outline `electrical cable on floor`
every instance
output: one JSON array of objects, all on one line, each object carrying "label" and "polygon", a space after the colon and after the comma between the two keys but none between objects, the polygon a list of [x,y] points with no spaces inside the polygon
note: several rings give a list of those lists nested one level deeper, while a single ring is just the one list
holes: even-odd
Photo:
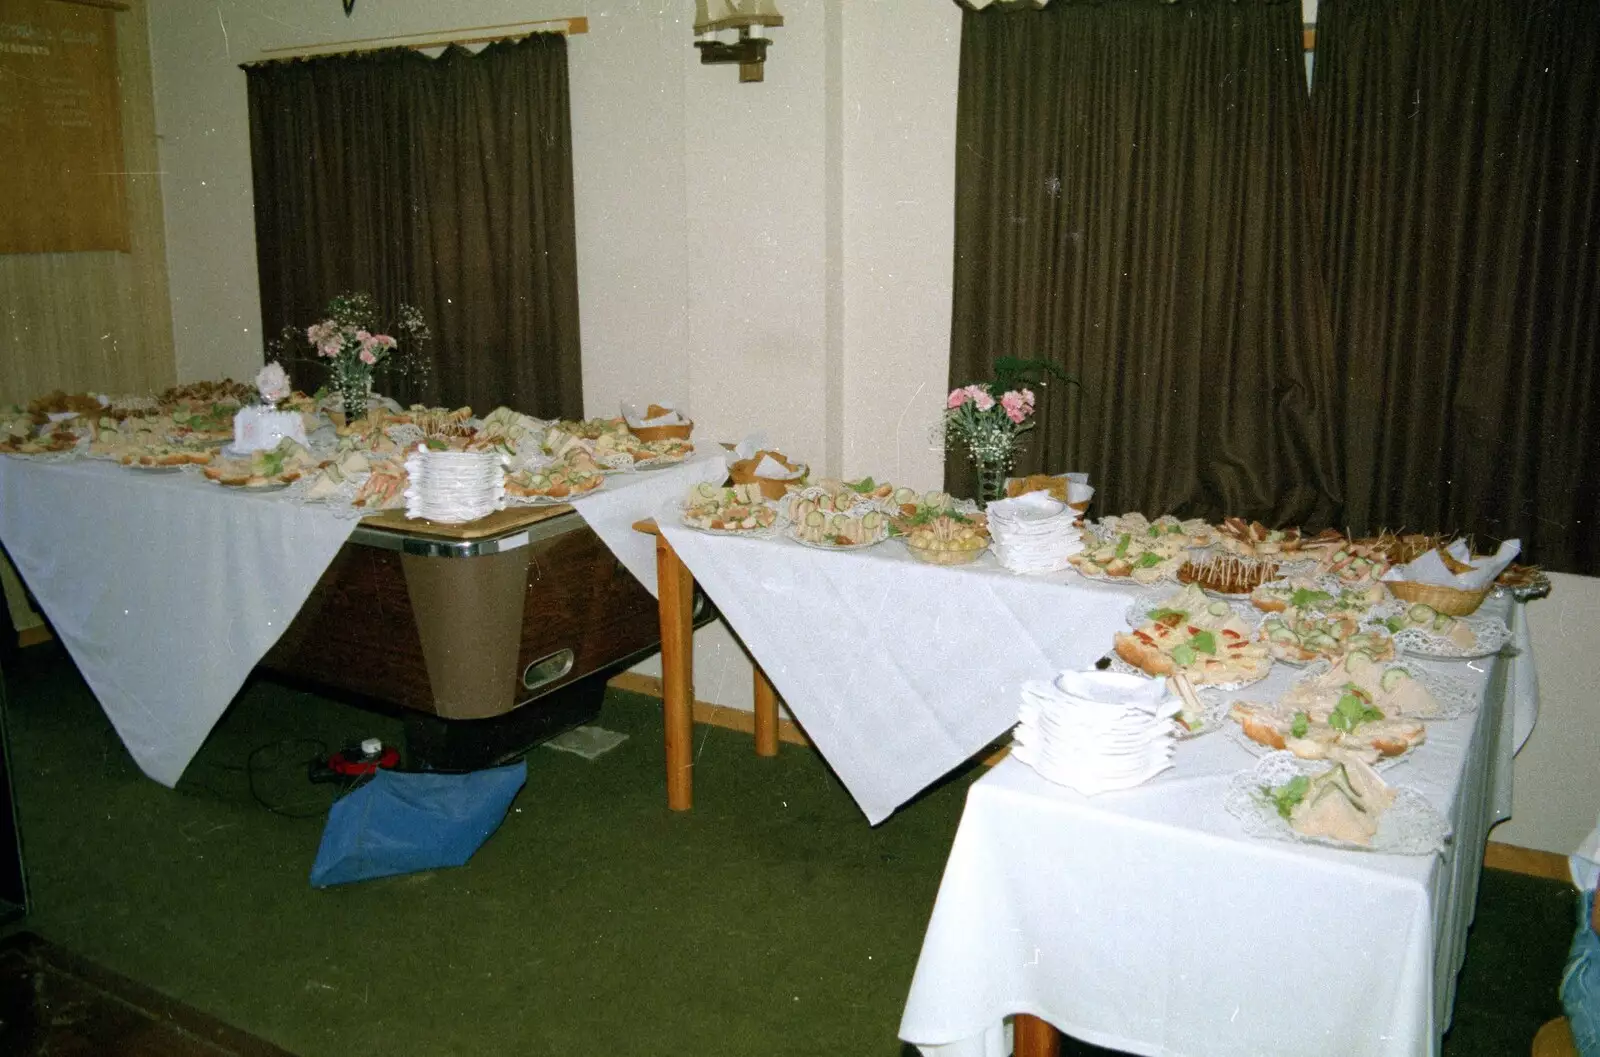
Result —
[{"label": "electrical cable on floor", "polygon": [[[300,820],[325,817],[332,801],[319,797],[314,801],[304,801],[296,803],[273,803],[263,796],[257,786],[257,774],[282,771],[286,765],[292,766],[296,775],[303,781],[310,765],[327,759],[328,745],[320,739],[300,737],[281,739],[260,745],[251,751],[243,768],[252,799],[262,808],[281,817]],[[286,761],[283,756],[290,752],[310,746],[313,751],[309,756],[298,753]],[[263,764],[260,757],[268,753],[277,753],[276,757]],[[301,810],[302,806],[311,810]]]}]

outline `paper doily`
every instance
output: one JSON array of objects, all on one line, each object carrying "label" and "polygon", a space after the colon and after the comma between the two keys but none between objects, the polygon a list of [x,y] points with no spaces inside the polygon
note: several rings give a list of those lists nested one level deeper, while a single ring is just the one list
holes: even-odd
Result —
[{"label": "paper doily", "polygon": [[[1398,716],[1403,718],[1446,721],[1477,711],[1480,695],[1465,681],[1401,662],[1390,662],[1383,665],[1383,672],[1399,667],[1421,683],[1438,704],[1438,711],[1430,713],[1398,712]],[[1295,681],[1295,685],[1318,678],[1327,673],[1332,666],[1325,660],[1319,660],[1307,666],[1303,675]]]},{"label": "paper doily", "polygon": [[1407,786],[1394,786],[1395,800],[1380,818],[1378,830],[1369,846],[1325,837],[1311,837],[1295,831],[1277,811],[1269,791],[1301,775],[1311,777],[1329,769],[1328,761],[1304,761],[1287,752],[1274,752],[1260,759],[1253,769],[1235,774],[1230,780],[1223,806],[1239,820],[1249,836],[1288,842],[1314,844],[1347,850],[1403,855],[1430,855],[1441,850],[1451,840],[1451,825],[1423,795]]},{"label": "paper doily", "polygon": [[1468,648],[1459,647],[1445,638],[1419,628],[1408,628],[1394,634],[1394,642],[1397,649],[1413,656],[1443,660],[1469,660],[1492,656],[1500,652],[1511,639],[1511,632],[1503,622],[1491,617],[1468,616],[1455,618],[1472,629],[1476,638],[1475,646]]},{"label": "paper doily", "polygon": [[[1162,603],[1176,593],[1172,587],[1164,585],[1153,587],[1143,584],[1140,591],[1130,601],[1124,615],[1128,627],[1137,630],[1149,622],[1149,613],[1153,610],[1160,608]],[[1225,602],[1236,616],[1250,626],[1254,632],[1265,615],[1249,604],[1247,599],[1227,598],[1213,600]]]}]

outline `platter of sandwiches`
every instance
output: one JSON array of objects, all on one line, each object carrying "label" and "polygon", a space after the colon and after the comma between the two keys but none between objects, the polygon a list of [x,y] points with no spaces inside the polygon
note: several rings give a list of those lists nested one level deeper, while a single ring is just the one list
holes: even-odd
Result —
[{"label": "platter of sandwiches", "polygon": [[1419,791],[1403,786],[1391,786],[1364,759],[1342,754],[1323,760],[1305,760],[1285,751],[1263,757],[1254,768],[1236,774],[1230,781],[1225,800],[1226,809],[1240,821],[1246,833],[1255,837],[1399,855],[1430,855],[1442,849],[1451,838],[1450,824]]},{"label": "platter of sandwiches", "polygon": [[1209,598],[1200,590],[1191,584],[1144,612],[1144,621],[1130,631],[1114,636],[1114,652],[1121,661],[1148,676],[1169,676],[1181,673],[1192,686],[1243,686],[1266,677],[1272,663],[1266,645],[1257,639],[1255,627],[1230,604]]},{"label": "platter of sandwiches", "polygon": [[1321,664],[1309,671],[1274,702],[1235,700],[1228,713],[1237,725],[1240,743],[1255,753],[1283,750],[1305,759],[1326,759],[1340,753],[1357,756],[1370,764],[1398,760],[1426,741],[1425,721],[1453,719],[1476,708],[1476,697],[1462,682],[1405,664],[1379,662],[1363,653],[1353,653],[1331,664]]}]

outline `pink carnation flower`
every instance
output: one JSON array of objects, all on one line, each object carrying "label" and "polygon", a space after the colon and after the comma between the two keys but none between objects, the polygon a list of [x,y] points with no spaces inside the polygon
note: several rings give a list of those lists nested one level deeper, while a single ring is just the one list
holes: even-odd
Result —
[{"label": "pink carnation flower", "polygon": [[364,363],[368,365],[375,365],[377,362],[377,358],[370,350],[370,348],[364,347],[359,352],[359,359]]},{"label": "pink carnation flower", "polygon": [[1020,391],[1009,391],[1002,396],[1001,403],[1005,413],[1012,422],[1020,424],[1031,412],[1033,407],[1033,400],[1031,392],[1027,390]]},{"label": "pink carnation flower", "polygon": [[995,403],[994,399],[983,386],[978,385],[967,386],[967,391],[977,407],[981,411],[987,411],[994,407]]},{"label": "pink carnation flower", "polygon": [[954,409],[958,408],[964,404],[968,398],[968,394],[966,389],[958,388],[951,391],[947,400],[947,409]]}]

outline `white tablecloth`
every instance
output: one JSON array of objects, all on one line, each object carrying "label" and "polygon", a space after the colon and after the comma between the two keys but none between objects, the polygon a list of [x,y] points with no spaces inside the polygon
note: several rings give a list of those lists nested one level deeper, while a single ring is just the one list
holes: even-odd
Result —
[{"label": "white tablecloth", "polygon": [[[289,624],[359,520],[316,505],[299,505],[278,494],[225,489],[189,473],[149,474],[98,461],[51,462],[0,457],[0,539],[142,771],[172,787],[251,671]],[[656,585],[653,540],[630,526],[697,483],[726,476],[724,458],[717,452],[666,469],[611,477],[604,488],[574,504],[582,517],[653,594]]]},{"label": "white tablecloth", "polygon": [[670,543],[768,676],[789,709],[874,825],[1015,724],[1020,684],[1066,668],[1087,665],[1110,649],[1114,632],[1126,629],[1127,589],[1089,582],[1069,571],[1043,577],[1019,577],[1000,568],[990,554],[968,567],[936,567],[914,560],[898,540],[851,553],[820,551],[782,539],[760,540],[716,536],[684,528],[672,508],[656,515]]},{"label": "white tablecloth", "polygon": [[52,463],[0,457],[0,539],[138,765],[153,779],[172,787],[253,668],[286,627],[357,522],[320,508],[296,505],[274,494],[242,494],[190,474],[148,475],[103,462]]},{"label": "white tablecloth", "polygon": [[1195,1057],[1367,1057],[1434,1054],[1449,1018],[1489,825],[1508,816],[1516,705],[1517,663],[1496,663],[1429,662],[1428,667],[1477,680],[1484,691],[1480,711],[1453,721],[1430,723],[1427,742],[1385,778],[1418,789],[1451,820],[1455,837],[1443,856],[1386,856],[1251,839],[1222,805],[1229,776],[1253,765],[1255,757],[1221,731],[1179,745],[1175,769],[1136,789],[1089,799],[1048,782],[1011,759],[971,786],[900,1028],[900,1036],[941,1057],[988,1057],[1008,1052],[1002,1017],[1029,1012],[1086,1041],[1138,1054]]},{"label": "white tablecloth", "polygon": [[719,450],[696,455],[675,466],[608,477],[605,487],[574,501],[572,505],[617,558],[652,595],[657,594],[655,537],[633,529],[634,522],[654,516],[665,504],[680,503],[693,487],[704,482],[720,484],[728,477],[725,457]]}]

